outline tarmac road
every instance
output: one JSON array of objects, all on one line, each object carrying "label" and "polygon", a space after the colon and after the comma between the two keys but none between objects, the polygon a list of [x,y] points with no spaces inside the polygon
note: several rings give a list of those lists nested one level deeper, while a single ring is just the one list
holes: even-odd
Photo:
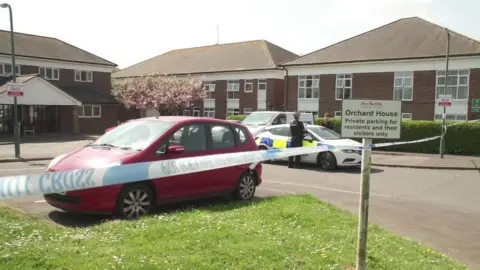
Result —
[{"label": "tarmac road", "polygon": [[[480,268],[480,194],[480,171],[425,170],[383,167],[385,168],[372,168],[369,220],[394,233],[423,243],[443,252],[473,268]],[[312,167],[300,169],[288,169],[284,163],[265,165],[263,183],[256,193],[260,197],[310,193],[325,201],[357,214],[358,208],[360,178],[359,169],[349,169],[331,173],[319,171]],[[99,217],[64,213],[56,210],[45,203],[42,197],[26,197],[19,199],[4,201],[8,205],[64,226],[88,226],[102,221]],[[0,164],[0,176],[38,173],[44,171],[47,162],[34,162]]]}]

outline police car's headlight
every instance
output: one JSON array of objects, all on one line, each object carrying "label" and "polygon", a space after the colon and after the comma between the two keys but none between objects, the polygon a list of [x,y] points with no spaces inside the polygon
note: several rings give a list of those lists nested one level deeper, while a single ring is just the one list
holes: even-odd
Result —
[{"label": "police car's headlight", "polygon": [[341,149],[342,152],[347,153],[356,153],[359,151],[352,149]]}]

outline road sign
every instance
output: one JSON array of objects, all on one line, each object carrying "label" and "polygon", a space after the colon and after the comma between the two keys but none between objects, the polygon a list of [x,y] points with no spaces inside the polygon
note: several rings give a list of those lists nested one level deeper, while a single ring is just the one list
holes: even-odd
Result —
[{"label": "road sign", "polygon": [[18,83],[8,82],[7,85],[7,92],[8,96],[24,96],[24,84],[22,83]]},{"label": "road sign", "polygon": [[476,113],[480,113],[480,99],[473,99],[472,102],[472,112]]},{"label": "road sign", "polygon": [[342,137],[351,138],[364,138],[373,139],[377,138],[384,139],[400,139],[401,123],[401,101],[387,100],[344,100],[342,104],[342,125],[341,132]]},{"label": "road sign", "polygon": [[450,95],[439,95],[439,106],[446,107],[450,107],[452,104],[452,96]]},{"label": "road sign", "polygon": [[376,138],[387,139],[399,139],[401,134],[401,117],[402,113],[401,109],[402,101],[390,100],[353,100],[349,99],[342,101],[341,136],[349,138],[362,138],[362,142],[361,181],[360,200],[358,224],[357,251],[357,269],[365,269],[368,223],[368,214],[370,186],[371,160],[371,151],[372,139]]}]

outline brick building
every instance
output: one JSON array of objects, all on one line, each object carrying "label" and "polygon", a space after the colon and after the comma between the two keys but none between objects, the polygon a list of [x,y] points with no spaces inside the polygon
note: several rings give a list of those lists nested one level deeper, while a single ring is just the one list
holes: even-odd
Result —
[{"label": "brick building", "polygon": [[[124,79],[155,73],[174,75],[193,75],[204,76],[207,93],[207,98],[192,105],[190,109],[184,111],[184,115],[203,116],[209,117],[224,118],[228,115],[248,114],[253,111],[262,110],[283,110],[285,97],[284,84],[285,71],[276,67],[279,63],[294,59],[297,55],[267,41],[263,40],[252,41],[224,44],[174,50],[147,60],[126,68],[112,75],[115,82],[120,84]],[[153,108],[144,112],[145,116],[159,115]]]},{"label": "brick building", "polygon": [[[134,111],[126,110],[111,97],[111,73],[116,64],[99,57],[60,40],[53,38],[20,33],[15,33],[16,70],[17,82],[24,83],[24,97],[18,97],[18,110],[22,134],[26,130],[35,130],[35,133],[50,132],[75,133],[103,133],[106,128],[116,124],[120,121],[138,117],[139,113]],[[10,32],[6,31],[0,31],[0,40],[5,41],[0,43],[0,133],[13,134],[13,97],[7,96],[6,83],[12,79]]]},{"label": "brick building", "polygon": [[380,27],[287,62],[280,64],[287,69],[286,86],[287,110],[310,111],[322,115],[327,112],[341,118],[341,99],[361,99],[402,100],[403,120],[429,120],[440,119],[443,108],[438,106],[438,95],[452,94],[452,106],[447,108],[447,119],[460,121],[480,118],[480,114],[472,112],[472,99],[480,99],[480,42],[450,30],[451,37],[448,85],[445,92],[445,75],[447,39],[446,30],[442,27],[417,17],[411,17],[398,20]]}]

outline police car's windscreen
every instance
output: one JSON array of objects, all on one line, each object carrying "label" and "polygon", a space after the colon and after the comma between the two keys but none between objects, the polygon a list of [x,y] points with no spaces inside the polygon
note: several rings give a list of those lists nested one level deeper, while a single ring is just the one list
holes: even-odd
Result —
[{"label": "police car's windscreen", "polygon": [[250,125],[264,125],[269,123],[274,117],[278,115],[278,113],[274,112],[256,112],[247,116],[242,122],[243,124]]},{"label": "police car's windscreen", "polygon": [[323,139],[330,140],[340,139],[341,135],[329,129],[319,126],[312,126],[307,129],[314,133],[318,136]]}]

